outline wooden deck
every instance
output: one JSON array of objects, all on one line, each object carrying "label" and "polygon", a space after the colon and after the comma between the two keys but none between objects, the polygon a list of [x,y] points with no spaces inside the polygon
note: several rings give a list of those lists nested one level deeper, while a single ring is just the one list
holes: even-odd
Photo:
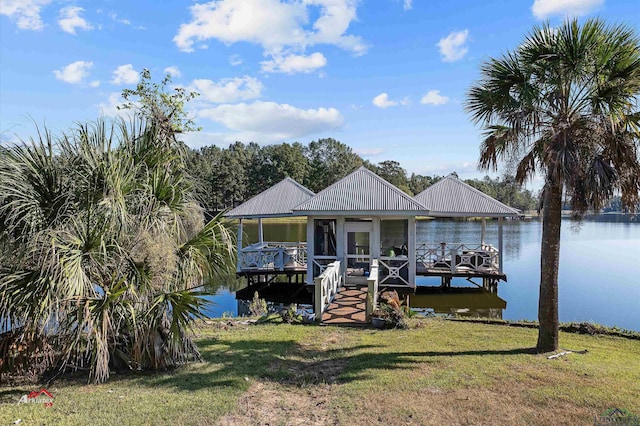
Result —
[{"label": "wooden deck", "polygon": [[307,273],[306,265],[297,265],[295,266],[285,267],[281,269],[276,269],[270,266],[245,268],[237,272],[237,276],[243,276],[270,275],[275,274],[289,276],[303,275]]},{"label": "wooden deck", "polygon": [[416,275],[419,276],[448,277],[449,278],[453,277],[472,278],[489,278],[507,281],[506,274],[502,273],[496,268],[489,268],[482,270],[473,268],[461,267],[457,267],[453,273],[450,268],[446,267],[438,268],[440,267],[427,267],[418,265],[416,269]]},{"label": "wooden deck", "polygon": [[362,326],[366,325],[366,316],[365,316],[367,292],[367,286],[363,287],[342,287],[336,295],[334,299],[322,316],[322,324],[339,325]]}]

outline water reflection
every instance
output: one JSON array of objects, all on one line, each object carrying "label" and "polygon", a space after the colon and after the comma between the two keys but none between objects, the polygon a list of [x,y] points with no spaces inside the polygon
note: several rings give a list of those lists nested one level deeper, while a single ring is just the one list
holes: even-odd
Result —
[{"label": "water reflection", "polygon": [[235,272],[229,272],[229,273],[217,279],[207,282],[203,288],[212,295],[205,298],[211,302],[204,310],[206,316],[213,318],[220,317],[227,315],[230,316],[237,316],[238,312],[238,306],[235,297],[235,292],[246,286],[246,279],[236,276]]},{"label": "water reflection", "polygon": [[502,319],[503,315],[503,311],[506,307],[507,303],[496,294],[480,289],[452,289],[446,292],[440,292],[437,290],[423,291],[421,295],[419,288],[417,294],[409,296],[409,306],[413,309],[423,314],[444,314],[448,316],[471,317],[476,317],[496,319]]}]

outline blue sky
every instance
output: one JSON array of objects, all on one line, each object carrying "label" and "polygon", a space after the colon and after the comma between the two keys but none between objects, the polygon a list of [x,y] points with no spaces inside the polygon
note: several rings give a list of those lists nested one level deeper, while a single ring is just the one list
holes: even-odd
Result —
[{"label": "blue sky", "polygon": [[480,133],[462,109],[466,91],[478,77],[481,61],[516,47],[533,26],[546,20],[557,24],[568,16],[599,17],[633,26],[640,32],[639,0],[497,0],[480,2],[460,0],[222,0],[207,2],[94,0],[0,0],[0,132],[4,142],[33,134],[32,119],[61,131],[77,122],[115,114],[121,90],[136,85],[139,70],[147,67],[156,81],[169,71],[175,83],[202,93],[188,108],[203,132],[187,135],[185,141],[192,147],[213,144],[225,146],[236,140],[265,144],[297,141],[304,143],[323,137],[335,137],[372,162],[397,160],[410,172],[432,175],[456,171],[464,178],[485,175],[476,170]]}]

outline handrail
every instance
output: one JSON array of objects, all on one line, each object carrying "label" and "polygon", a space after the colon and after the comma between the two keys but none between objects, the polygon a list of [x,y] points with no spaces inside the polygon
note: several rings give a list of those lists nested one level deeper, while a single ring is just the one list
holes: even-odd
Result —
[{"label": "handrail", "polygon": [[307,262],[307,246],[306,242],[264,242],[250,245],[244,248],[238,253],[240,270],[277,270],[282,271],[288,269],[301,269],[306,268]]},{"label": "handrail", "polygon": [[448,269],[452,274],[461,269],[470,270],[481,272],[491,271],[499,269],[499,252],[494,246],[483,243],[479,244],[459,243],[447,243],[446,242],[429,244],[423,243],[416,246],[416,257],[417,265],[427,268],[436,269]]},{"label": "handrail", "polygon": [[315,270],[316,266],[319,270],[318,275],[321,275],[328,266],[339,258],[336,256],[331,256],[315,255],[313,259],[314,271],[314,277],[316,273]]},{"label": "handrail", "polygon": [[368,287],[366,303],[366,318],[368,322],[377,307],[378,300],[379,276],[379,268],[378,259],[372,259],[370,266],[370,273],[367,279],[367,285]]},{"label": "handrail", "polygon": [[327,266],[320,276],[314,278],[315,294],[314,308],[317,322],[322,320],[322,314],[324,313],[342,285],[344,273],[343,269],[344,263],[339,260],[336,260]]}]

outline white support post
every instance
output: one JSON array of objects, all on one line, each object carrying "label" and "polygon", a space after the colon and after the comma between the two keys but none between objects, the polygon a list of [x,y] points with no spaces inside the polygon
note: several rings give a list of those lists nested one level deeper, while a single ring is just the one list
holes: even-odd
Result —
[{"label": "white support post", "polygon": [[415,288],[416,286],[416,222],[415,217],[410,217],[408,220],[408,250],[409,272],[408,276],[409,280],[409,285]]},{"label": "white support post", "polygon": [[315,223],[314,217],[308,215],[307,220],[307,272],[306,283],[310,285],[310,284],[314,284],[314,278],[313,274],[314,268],[314,259],[315,243],[314,239],[315,235],[314,221]]},{"label": "white support post", "polygon": [[242,259],[243,235],[243,220],[239,219],[238,227],[237,232],[237,273],[241,272]]},{"label": "white support post", "polygon": [[457,266],[456,257],[458,252],[457,249],[450,249],[450,259],[451,257],[450,264],[450,270],[452,275],[455,274]]},{"label": "white support post", "polygon": [[503,270],[503,216],[498,219],[499,228],[498,226],[498,237],[499,243],[498,241],[499,247],[498,246],[499,253],[499,273],[502,274]]},{"label": "white support post", "polygon": [[344,231],[345,227],[345,217],[338,217],[336,220],[336,255],[337,259],[343,261],[341,262],[343,275],[342,278],[342,284],[345,280],[346,268],[344,265],[346,265],[346,251],[344,241],[345,243],[345,235]]},{"label": "white support post", "polygon": [[481,221],[481,245],[484,245],[485,243],[486,224],[486,218],[483,217]]},{"label": "white support post", "polygon": [[372,229],[370,245],[370,259],[379,259],[380,255],[381,246],[381,221],[379,217],[373,217],[372,220]]},{"label": "white support post", "polygon": [[261,247],[264,241],[263,232],[263,222],[262,218],[259,218],[258,221],[258,239]]}]

